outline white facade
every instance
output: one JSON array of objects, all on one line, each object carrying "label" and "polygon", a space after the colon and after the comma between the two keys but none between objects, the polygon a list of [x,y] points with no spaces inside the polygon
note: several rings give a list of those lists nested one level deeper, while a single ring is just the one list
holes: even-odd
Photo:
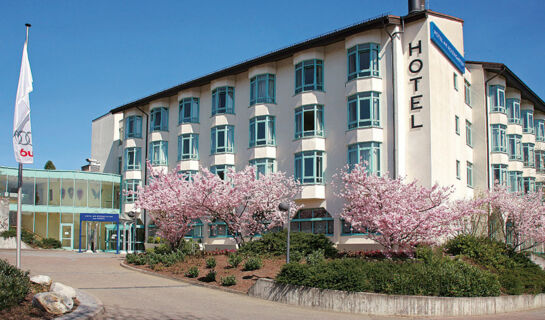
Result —
[{"label": "white facade", "polygon": [[[508,152],[489,152],[491,139],[488,124],[501,123],[507,125],[507,133],[520,133],[523,142],[535,143],[536,150],[545,146],[543,142],[535,142],[535,134],[523,133],[521,124],[509,125],[506,114],[487,112],[487,85],[499,83],[505,87],[506,97],[521,97],[521,92],[509,86],[511,82],[520,88],[520,80],[495,73],[484,63],[467,63],[463,75],[431,39],[430,23],[435,23],[456,49],[463,55],[463,20],[430,11],[421,11],[404,17],[390,16],[380,18],[297,45],[187,83],[120,107],[93,121],[92,157],[100,162],[103,172],[121,172],[124,180],[144,180],[144,165],[150,154],[146,150],[146,131],[148,150],[154,141],[168,142],[168,160],[163,167],[167,169],[193,170],[220,165],[233,165],[238,171],[256,159],[274,159],[274,168],[295,175],[296,155],[306,152],[322,152],[323,181],[315,177],[315,183],[303,183],[303,191],[297,200],[307,208],[324,208],[333,219],[334,231],[329,230],[328,221],[321,220],[300,222],[299,227],[329,234],[340,246],[363,245],[372,243],[364,238],[343,234],[339,214],[343,204],[334,194],[332,183],[335,174],[348,163],[348,146],[372,142],[379,147],[380,161],[371,163],[382,173],[416,179],[426,187],[435,184],[455,186],[457,198],[472,197],[478,190],[489,188],[489,169],[492,164],[506,164],[509,171],[521,171],[523,177],[536,177],[536,169],[524,167],[522,161],[509,161]],[[301,138],[296,136],[296,110],[301,106],[321,105],[323,109],[323,123],[310,125],[315,133],[323,127],[324,133]],[[354,80],[350,76],[350,51],[358,45],[362,48],[378,48],[378,68],[370,67],[369,74],[359,73]],[[261,116],[274,116],[275,144],[250,147],[250,120]],[[320,86],[298,92],[296,81],[298,64],[312,61],[322,61],[323,80]],[[349,103],[354,95],[371,93],[379,97],[378,115],[368,120],[365,114],[377,109],[362,107],[354,129],[350,127]],[[250,103],[251,81],[255,76],[274,74],[274,102]],[[213,128],[226,125],[234,126],[234,151],[215,154],[211,153],[211,136]],[[231,86],[234,90],[234,113],[212,114],[213,90]],[[191,133],[198,134],[198,159],[178,160],[178,136]],[[187,98],[199,98],[198,123],[179,123],[180,102]],[[150,124],[146,130],[147,114],[160,107],[168,108],[168,129],[150,132]],[[536,119],[545,119],[545,104],[527,88],[523,95],[540,103],[539,107],[525,98],[520,101],[521,108],[534,110]],[[140,170],[125,170],[127,148],[140,148]],[[142,136],[126,138],[127,119],[132,116],[141,116]],[[203,242],[212,246],[230,244],[229,238],[207,237],[208,229],[205,225]],[[471,144],[466,142],[466,121],[471,124]],[[470,84],[470,104],[466,103],[464,82]],[[123,209],[126,213],[134,209],[132,203],[125,203]],[[467,166],[472,164],[472,182],[468,181]],[[459,124],[459,133],[455,127],[456,117]],[[543,181],[539,174],[536,181]]]}]

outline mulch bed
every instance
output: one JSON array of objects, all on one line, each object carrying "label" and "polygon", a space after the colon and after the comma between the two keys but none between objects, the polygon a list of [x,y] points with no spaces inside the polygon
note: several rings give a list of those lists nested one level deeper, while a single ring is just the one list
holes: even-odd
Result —
[{"label": "mulch bed", "polygon": [[[236,279],[236,285],[225,287],[243,293],[247,293],[250,287],[260,278],[267,278],[274,279],[285,263],[285,257],[270,257],[268,258],[262,257],[263,266],[261,269],[250,271],[243,271],[245,259],[243,260],[237,268],[232,268],[228,263],[228,257],[225,255],[213,255],[215,256],[193,257],[188,257],[184,262],[180,262],[170,267],[156,266],[155,270],[146,265],[132,265],[130,266],[145,270],[195,283],[204,283],[215,286],[222,287],[220,279],[227,276],[234,275]],[[213,270],[217,272],[216,277],[216,281],[212,282],[202,282],[200,279],[206,275],[211,269],[206,268],[206,259],[213,257],[216,259],[216,266]],[[197,266],[199,269],[199,276],[195,278],[186,277],[185,274],[191,266]]]},{"label": "mulch bed", "polygon": [[[35,294],[48,291],[47,287],[32,283],[30,291],[22,302],[17,305],[11,307],[0,311],[0,319],[13,320],[46,319],[53,319],[59,316],[52,314],[48,313],[32,305],[32,299]],[[72,311],[76,309],[79,304],[78,300],[74,298],[74,306]]]}]

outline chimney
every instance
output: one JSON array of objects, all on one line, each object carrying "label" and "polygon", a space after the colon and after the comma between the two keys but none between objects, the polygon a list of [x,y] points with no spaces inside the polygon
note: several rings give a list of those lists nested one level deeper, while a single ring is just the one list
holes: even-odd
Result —
[{"label": "chimney", "polygon": [[416,12],[422,11],[426,10],[426,1],[424,0],[408,0],[409,14]]}]

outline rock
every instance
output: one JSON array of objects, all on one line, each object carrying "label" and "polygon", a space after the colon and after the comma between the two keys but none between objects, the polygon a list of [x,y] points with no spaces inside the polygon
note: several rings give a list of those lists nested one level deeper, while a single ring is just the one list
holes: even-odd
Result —
[{"label": "rock", "polygon": [[51,285],[52,281],[50,277],[45,275],[38,275],[30,278],[30,281],[34,283],[42,285],[49,286]]},{"label": "rock", "polygon": [[75,289],[71,287],[58,282],[54,282],[50,287],[50,291],[54,293],[58,293],[66,296],[70,298],[71,299],[76,297],[76,293]]},{"label": "rock", "polygon": [[49,292],[37,293],[39,294],[34,295],[32,302],[33,305],[47,312],[52,314],[59,315],[69,312],[73,306],[73,300],[61,294]]}]

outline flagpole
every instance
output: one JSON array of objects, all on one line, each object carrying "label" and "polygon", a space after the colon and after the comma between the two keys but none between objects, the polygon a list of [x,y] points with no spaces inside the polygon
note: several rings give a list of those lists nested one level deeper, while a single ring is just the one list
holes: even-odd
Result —
[{"label": "flagpole", "polygon": [[[22,188],[23,165],[20,161],[18,168],[18,193],[17,204],[16,239],[16,267],[21,269],[21,222],[22,218],[21,213]],[[26,28],[26,38],[25,42],[26,42],[28,46],[29,30],[32,24],[25,24]]]}]

